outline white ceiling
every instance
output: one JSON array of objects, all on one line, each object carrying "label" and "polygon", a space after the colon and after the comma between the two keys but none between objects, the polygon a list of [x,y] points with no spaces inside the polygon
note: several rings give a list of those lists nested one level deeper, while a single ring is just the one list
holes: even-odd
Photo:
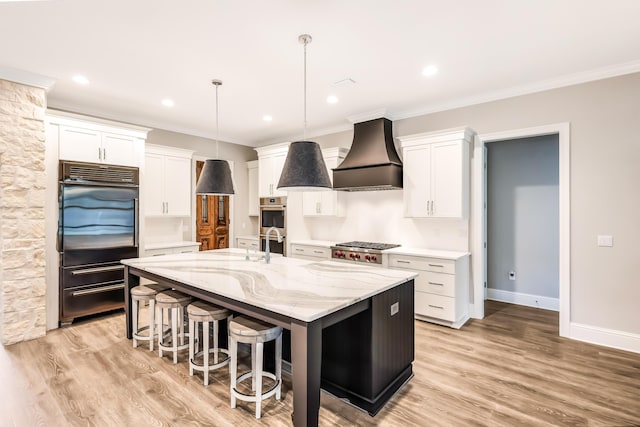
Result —
[{"label": "white ceiling", "polygon": [[[299,34],[308,33],[314,38],[308,49],[308,116],[307,137],[350,127],[349,118],[381,110],[392,119],[614,75],[640,70],[640,1],[636,0],[407,0],[395,1],[347,0],[54,0],[0,3],[0,68],[22,70],[50,77],[56,81],[48,96],[48,106],[146,126],[215,138],[215,91],[210,82],[213,78],[224,80],[219,90],[220,140],[255,146],[301,138],[303,131],[303,47],[298,41]],[[434,63],[440,71],[431,79],[421,76],[422,68]],[[82,87],[70,79],[77,74],[85,75],[92,83]],[[348,78],[357,82],[349,86],[334,86],[335,82]],[[172,109],[160,105],[165,97],[176,101]],[[332,93],[340,100],[331,106],[325,100]],[[270,124],[261,119],[266,113],[274,117]]]}]

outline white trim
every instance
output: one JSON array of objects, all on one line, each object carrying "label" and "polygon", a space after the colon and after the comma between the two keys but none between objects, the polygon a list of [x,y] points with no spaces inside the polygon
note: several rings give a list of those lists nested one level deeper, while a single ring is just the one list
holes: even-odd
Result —
[{"label": "white trim", "polygon": [[48,108],[46,111],[46,121],[50,124],[54,124],[72,126],[82,126],[83,128],[95,130],[103,132],[123,134],[139,138],[146,139],[148,132],[152,129],[136,125],[108,120],[79,114],[56,110]]},{"label": "white trim", "polygon": [[483,204],[485,199],[483,187],[485,179],[483,161],[483,154],[485,143],[490,142],[553,134],[559,134],[559,284],[559,300],[560,336],[569,337],[570,333],[570,244],[570,126],[568,122],[542,126],[511,130],[487,134],[477,135],[474,142],[473,173],[472,245],[473,261],[474,312],[471,317],[482,319],[484,315],[484,305],[477,302],[484,301],[484,280],[486,269],[486,259],[484,255],[483,244],[486,238],[482,225],[484,220],[484,213]]},{"label": "white trim", "polygon": [[575,323],[570,323],[569,337],[573,339],[598,345],[619,349],[636,353],[640,353],[640,335],[609,329]]},{"label": "white trim", "polygon": [[559,311],[559,298],[555,298],[510,291],[491,288],[487,288],[487,299],[497,301],[533,307],[556,311]]},{"label": "white trim", "polygon": [[56,83],[56,79],[46,76],[6,66],[0,66],[0,79],[10,81],[21,84],[34,87],[41,88],[47,91]]},{"label": "white trim", "polygon": [[502,90],[480,94],[475,96],[454,100],[440,104],[419,109],[401,112],[393,115],[394,120],[398,120],[420,116],[494,101],[551,90],[555,89],[633,73],[640,71],[640,60],[637,60],[629,62],[595,69],[522,85]]}]

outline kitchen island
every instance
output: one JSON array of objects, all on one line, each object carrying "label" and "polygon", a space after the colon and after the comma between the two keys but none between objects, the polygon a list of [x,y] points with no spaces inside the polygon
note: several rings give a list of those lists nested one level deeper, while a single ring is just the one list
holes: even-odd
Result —
[{"label": "kitchen island", "polygon": [[138,284],[140,276],[169,286],[177,290],[232,310],[285,328],[291,332],[291,350],[294,420],[294,426],[317,426],[321,387],[374,415],[404,383],[411,378],[414,353],[414,279],[416,273],[326,261],[319,262],[273,256],[269,265],[262,260],[246,260],[245,251],[237,249],[218,250],[122,260],[125,267],[125,301],[127,338],[131,339],[130,289]]}]

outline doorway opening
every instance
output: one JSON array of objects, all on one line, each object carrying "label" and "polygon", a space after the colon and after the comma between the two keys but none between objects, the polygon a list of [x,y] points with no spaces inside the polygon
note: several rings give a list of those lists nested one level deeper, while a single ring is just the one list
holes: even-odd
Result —
[{"label": "doorway opening", "polygon": [[558,153],[558,134],[505,140],[487,143],[487,190],[486,195],[487,241],[487,278],[486,299],[559,311],[559,282],[558,259],[559,240]]},{"label": "doorway opening", "polygon": [[483,319],[484,313],[485,290],[487,286],[487,214],[486,210],[487,178],[487,145],[493,142],[522,139],[548,135],[557,135],[558,181],[558,240],[557,244],[558,260],[558,294],[559,328],[560,336],[568,337],[570,332],[570,145],[570,127],[568,122],[543,126],[512,130],[489,134],[483,134],[475,136],[472,185],[473,184],[472,246],[473,254],[472,266],[473,282],[473,303],[469,310],[474,318]]},{"label": "doorway opening", "polygon": [[[200,251],[215,249],[229,248],[229,196],[224,196],[202,195],[198,194],[196,197],[196,240],[201,243]],[[204,161],[196,161],[196,183],[199,178],[204,165]]]}]

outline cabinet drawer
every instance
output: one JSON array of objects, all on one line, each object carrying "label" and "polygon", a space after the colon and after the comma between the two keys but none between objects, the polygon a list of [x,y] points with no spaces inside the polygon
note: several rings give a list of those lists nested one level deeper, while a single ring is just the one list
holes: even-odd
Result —
[{"label": "cabinet drawer", "polygon": [[418,291],[440,295],[451,297],[455,297],[455,275],[431,272],[421,272],[415,282],[415,289]]},{"label": "cabinet drawer", "polygon": [[455,261],[453,260],[410,256],[398,255],[389,255],[389,266],[392,267],[417,270],[437,272],[442,273],[455,274]]},{"label": "cabinet drawer", "polygon": [[415,313],[426,316],[453,322],[456,320],[455,305],[455,299],[450,297],[415,291]]},{"label": "cabinet drawer", "polygon": [[331,255],[330,248],[319,247],[311,246],[297,245],[293,244],[291,247],[292,257],[301,256],[315,258],[329,259]]},{"label": "cabinet drawer", "polygon": [[239,248],[252,249],[258,249],[258,241],[256,240],[242,239],[237,239],[237,247]]}]

